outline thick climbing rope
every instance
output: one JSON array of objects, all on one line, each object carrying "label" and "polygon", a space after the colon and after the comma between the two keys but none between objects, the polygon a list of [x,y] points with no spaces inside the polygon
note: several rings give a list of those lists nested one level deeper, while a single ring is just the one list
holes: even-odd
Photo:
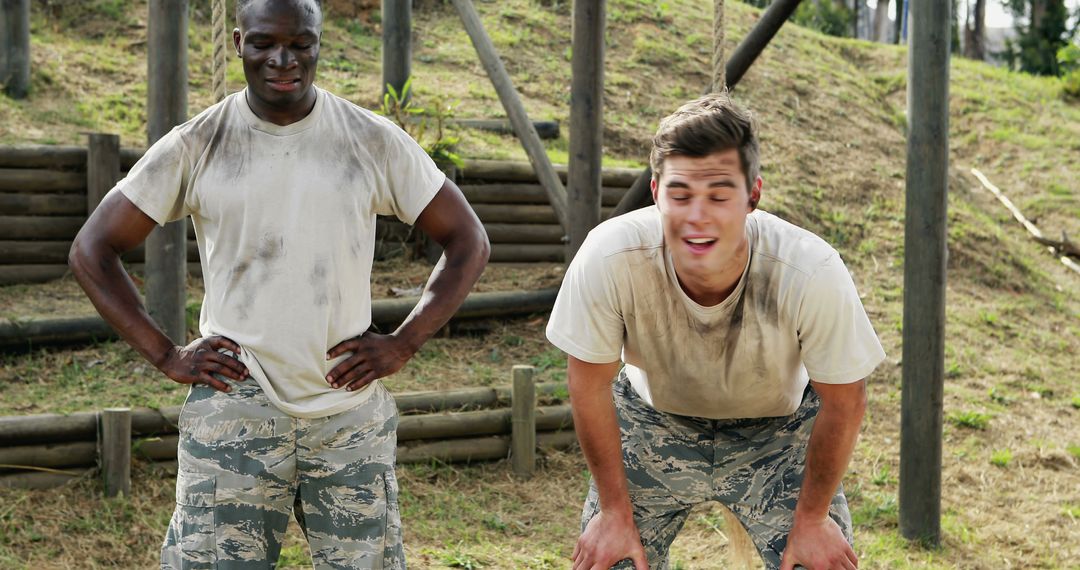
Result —
[{"label": "thick climbing rope", "polygon": [[714,9],[714,17],[713,36],[714,40],[713,61],[713,68],[711,92],[716,93],[726,91],[724,44],[725,37],[724,14],[724,0],[715,0]]},{"label": "thick climbing rope", "polygon": [[226,95],[226,82],[225,78],[228,58],[227,33],[225,0],[213,0],[212,11],[212,42],[213,46],[212,63],[212,91],[215,101],[221,101]]}]

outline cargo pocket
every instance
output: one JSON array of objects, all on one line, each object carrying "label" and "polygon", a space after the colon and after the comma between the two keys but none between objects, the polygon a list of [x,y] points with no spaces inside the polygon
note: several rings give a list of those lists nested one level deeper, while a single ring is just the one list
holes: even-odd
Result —
[{"label": "cargo pocket", "polygon": [[215,485],[215,476],[196,474],[182,471],[178,474],[176,488],[176,507],[170,523],[162,550],[161,567],[169,570],[213,568],[217,562],[216,533],[217,529],[214,511]]}]

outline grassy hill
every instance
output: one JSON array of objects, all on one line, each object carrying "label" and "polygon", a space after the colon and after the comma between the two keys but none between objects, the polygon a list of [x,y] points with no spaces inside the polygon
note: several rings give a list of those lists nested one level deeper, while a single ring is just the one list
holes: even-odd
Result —
[{"label": "grassy hill", "polygon": [[[897,538],[904,189],[907,69],[905,48],[831,38],[790,25],[784,28],[738,86],[736,97],[753,110],[761,127],[765,190],[761,206],[822,235],[842,252],[890,357],[870,379],[871,408],[846,486],[853,507],[863,568],[1071,567],[1080,554],[1080,359],[1080,279],[1033,241],[967,170],[978,167],[1050,236],[1080,234],[1080,106],[1062,101],[1059,81],[1016,74],[957,58],[951,68],[949,257],[943,496],[945,543],[941,551],[924,551]],[[145,138],[145,1],[97,0],[36,11],[33,20],[33,95],[25,102],[0,98],[0,143],[78,144],[86,131],[119,132],[125,145],[140,146]],[[572,546],[584,465],[577,457],[552,457],[539,481],[512,487],[497,467],[409,469],[402,477],[411,556],[418,567],[467,567],[469,559],[489,567],[562,568]],[[711,63],[711,2],[609,0],[605,114],[605,163],[641,165],[658,119],[705,88]],[[476,3],[532,118],[567,120],[569,112],[570,1],[502,0]],[[501,107],[450,4],[426,0],[415,11],[414,85],[418,103],[453,102],[460,117],[502,117]],[[389,385],[417,386],[420,378],[450,368],[465,382],[500,382],[510,361],[531,360],[558,373],[560,358],[542,343],[541,326],[509,323],[494,340],[440,340]],[[356,18],[328,17],[319,72],[319,85],[371,108],[379,100],[381,56],[377,13],[365,12]],[[96,350],[111,350],[127,373],[137,365],[122,347],[1,357],[0,393],[11,409],[54,409],[68,397],[26,379],[28,369],[102,360]],[[192,114],[211,103],[208,1],[192,0],[189,102]],[[709,568],[725,542],[713,514],[695,515],[675,554],[684,568]],[[515,138],[465,130],[459,152],[467,157],[525,158]],[[8,514],[0,518],[0,561],[24,560],[37,547],[26,531]],[[118,549],[142,566],[165,524],[119,510],[108,521],[140,520],[151,539]],[[758,11],[732,1],[727,6],[729,50],[755,22]],[[12,312],[43,288],[0,289],[0,307]],[[21,494],[9,500],[61,514],[65,506],[46,496]],[[167,511],[168,483],[132,503]],[[566,162],[566,135],[546,145],[555,162]],[[231,88],[244,84],[238,60],[228,68]],[[106,397],[74,381],[63,392]],[[168,402],[183,396],[175,392],[155,398]],[[476,372],[485,352],[487,376]]]}]

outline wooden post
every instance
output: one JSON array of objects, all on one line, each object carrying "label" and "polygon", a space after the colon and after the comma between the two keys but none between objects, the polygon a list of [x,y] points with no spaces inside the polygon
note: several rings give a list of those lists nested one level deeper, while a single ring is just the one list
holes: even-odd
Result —
[{"label": "wooden post", "polygon": [[[188,0],[150,0],[148,28],[148,141],[151,145],[177,125],[186,120],[187,110],[187,22]],[[186,292],[186,221],[180,220],[155,229],[147,240],[146,251],[146,300],[149,313],[175,343],[184,344],[186,340],[185,306]]]},{"label": "wooden post", "polygon": [[524,478],[529,478],[535,473],[536,459],[536,393],[534,379],[534,367],[524,365],[514,365],[512,371],[511,459],[514,475]]},{"label": "wooden post", "polygon": [[902,535],[934,546],[940,543],[940,524],[946,272],[947,247],[946,234],[948,176],[948,91],[950,44],[950,3],[937,0],[914,0],[911,12],[911,46],[909,51],[908,104],[910,126],[907,153],[904,282],[902,398],[899,493],[899,522]]},{"label": "wooden post", "polygon": [[87,216],[91,215],[103,198],[120,179],[120,143],[118,134],[89,133],[88,138],[87,169],[87,199],[86,212]]},{"label": "wooden post", "polygon": [[571,125],[568,172],[568,220],[565,262],[569,263],[580,247],[589,231],[600,222],[603,119],[605,0],[575,0],[574,7],[570,125]]},{"label": "wooden post", "polygon": [[404,85],[411,75],[411,63],[412,47],[411,36],[412,2],[399,0],[382,0],[382,46],[383,52],[382,91],[385,95],[388,91],[386,85],[391,85],[401,96]]},{"label": "wooden post", "polygon": [[[743,39],[725,64],[725,79],[729,90],[733,90],[745,73],[798,6],[801,0],[774,0],[762,14],[757,23]],[[653,202],[649,183],[652,177],[652,169],[647,167],[620,201],[611,215],[611,218],[645,206]]]},{"label": "wooden post", "polygon": [[533,124],[529,119],[518,94],[490,38],[486,32],[471,0],[452,0],[483,65],[496,90],[519,139],[525,150],[540,182],[547,194],[561,226],[566,230],[569,226],[567,211],[567,196],[561,180],[553,167]]},{"label": "wooden post", "polygon": [[99,421],[99,454],[106,497],[114,497],[118,495],[130,496],[131,478],[130,474],[131,460],[131,408],[107,408],[101,413]]},{"label": "wooden post", "polygon": [[15,99],[23,99],[28,95],[30,84],[30,0],[0,0],[0,36],[4,44],[0,48],[0,82],[8,96]]}]

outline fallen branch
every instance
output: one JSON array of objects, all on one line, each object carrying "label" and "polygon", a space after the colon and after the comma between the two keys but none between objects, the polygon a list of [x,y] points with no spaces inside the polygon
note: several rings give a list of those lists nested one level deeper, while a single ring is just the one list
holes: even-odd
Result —
[{"label": "fallen branch", "polygon": [[1071,259],[1070,255],[1080,257],[1080,249],[1069,240],[1066,234],[1062,232],[1062,242],[1046,238],[1038,228],[1026,218],[1004,193],[990,182],[979,170],[972,168],[971,172],[981,183],[989,191],[1010,211],[1015,219],[1021,223],[1036,242],[1046,246],[1051,253],[1059,257],[1060,261],[1075,272],[1080,273],[1080,265]]}]

